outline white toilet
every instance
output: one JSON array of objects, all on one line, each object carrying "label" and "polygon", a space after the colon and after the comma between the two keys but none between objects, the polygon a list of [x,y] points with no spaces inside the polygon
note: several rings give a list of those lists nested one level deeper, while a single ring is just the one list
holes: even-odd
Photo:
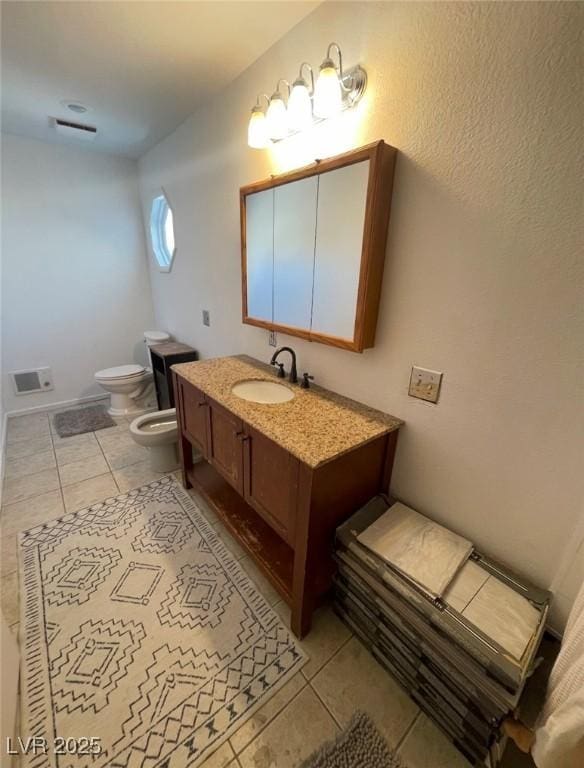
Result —
[{"label": "white toilet", "polygon": [[138,365],[124,365],[102,370],[95,373],[95,381],[110,394],[111,402],[108,413],[113,416],[124,416],[142,413],[142,409],[134,402],[143,395],[152,380],[152,373],[142,366]]},{"label": "white toilet", "polygon": [[149,449],[152,470],[159,472],[169,472],[177,467],[177,446],[178,434],[176,408],[171,408],[142,415],[133,420],[130,425],[130,434],[137,443]]},{"label": "white toilet", "polygon": [[[149,449],[151,465],[152,469],[157,472],[167,472],[176,468],[178,463],[177,452],[178,431],[176,416],[176,408],[142,414],[130,423],[130,434],[137,444]],[[145,331],[144,336],[148,347],[165,342],[170,340],[170,336],[163,331]]]},{"label": "white toilet", "polygon": [[[111,401],[108,413],[113,416],[129,416],[143,414],[147,408],[138,402],[145,394],[152,381],[152,369],[136,364],[128,364],[101,370],[95,373],[95,380],[105,390],[110,393]],[[171,340],[169,334],[161,331],[145,331],[144,337],[148,347]]]}]

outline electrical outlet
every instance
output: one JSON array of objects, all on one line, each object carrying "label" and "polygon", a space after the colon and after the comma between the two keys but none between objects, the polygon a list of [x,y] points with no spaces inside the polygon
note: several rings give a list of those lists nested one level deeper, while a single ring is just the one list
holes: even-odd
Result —
[{"label": "electrical outlet", "polygon": [[409,396],[425,400],[429,402],[436,403],[438,400],[443,374],[443,373],[413,366],[411,372],[408,394]]},{"label": "electrical outlet", "polygon": [[275,331],[270,331],[269,336],[269,342],[268,342],[270,346],[275,347],[277,346],[277,335]]},{"label": "electrical outlet", "polygon": [[208,326],[210,326],[210,314],[209,310],[203,310],[202,313],[202,319],[203,325]]}]

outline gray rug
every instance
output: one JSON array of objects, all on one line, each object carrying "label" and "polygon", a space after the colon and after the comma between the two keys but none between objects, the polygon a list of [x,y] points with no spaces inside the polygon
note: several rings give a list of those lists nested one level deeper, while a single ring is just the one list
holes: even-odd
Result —
[{"label": "gray rug", "polygon": [[369,717],[362,712],[356,712],[348,726],[332,741],[327,743],[304,763],[302,768],[405,768],[396,755],[389,747]]},{"label": "gray rug", "polygon": [[[280,619],[235,560],[189,496],[172,477],[166,477],[20,534],[21,636],[21,737],[47,738],[48,753],[22,755],[21,768],[196,768],[303,666],[306,657]],[[53,749],[54,735],[83,742],[84,755],[57,758]]]},{"label": "gray rug", "polygon": [[115,422],[107,412],[105,405],[92,405],[82,408],[72,409],[55,414],[53,418],[53,423],[59,437],[68,437],[84,433],[96,431],[115,426]]}]

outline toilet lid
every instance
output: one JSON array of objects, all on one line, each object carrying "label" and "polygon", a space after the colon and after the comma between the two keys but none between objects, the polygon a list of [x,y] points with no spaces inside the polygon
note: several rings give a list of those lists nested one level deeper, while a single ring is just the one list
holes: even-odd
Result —
[{"label": "toilet lid", "polygon": [[101,370],[96,373],[95,377],[99,379],[111,379],[128,378],[144,374],[145,370],[141,365],[128,364]]}]

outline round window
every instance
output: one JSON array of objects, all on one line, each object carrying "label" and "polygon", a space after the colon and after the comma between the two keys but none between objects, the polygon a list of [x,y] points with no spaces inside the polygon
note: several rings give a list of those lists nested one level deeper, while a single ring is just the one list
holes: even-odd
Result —
[{"label": "round window", "polygon": [[150,230],[152,247],[155,258],[161,271],[170,271],[176,250],[175,241],[173,213],[166,197],[163,193],[153,199],[151,208],[150,219]]}]

